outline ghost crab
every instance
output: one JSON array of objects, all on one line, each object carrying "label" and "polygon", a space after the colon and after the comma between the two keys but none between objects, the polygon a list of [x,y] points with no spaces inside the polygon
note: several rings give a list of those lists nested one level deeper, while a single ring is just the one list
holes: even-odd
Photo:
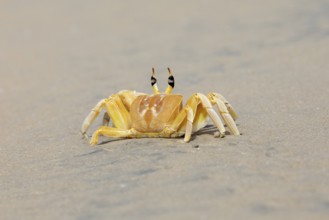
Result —
[{"label": "ghost crab", "polygon": [[[133,91],[123,90],[104,99],[98,102],[85,119],[81,128],[81,132],[86,139],[89,139],[86,133],[91,124],[99,114],[104,107],[106,111],[103,118],[103,125],[93,133],[90,144],[94,145],[98,143],[98,139],[100,135],[109,137],[124,138],[155,137],[163,137],[167,138],[184,136],[184,142],[189,142],[191,135],[207,125],[209,116],[219,132],[215,132],[215,136],[225,137],[225,128],[218,115],[213,108],[215,105],[225,124],[233,135],[241,135],[234,121],[238,116],[232,107],[224,97],[218,93],[212,92],[207,95],[196,93],[189,98],[184,108],[182,103],[183,99],[182,95],[176,94],[171,94],[174,87],[174,78],[169,68],[168,86],[164,93],[160,92],[157,85],[157,81],[155,77],[154,68],[152,68],[151,84],[153,88],[154,94],[150,95]],[[108,127],[111,119],[113,123],[113,127]]]}]

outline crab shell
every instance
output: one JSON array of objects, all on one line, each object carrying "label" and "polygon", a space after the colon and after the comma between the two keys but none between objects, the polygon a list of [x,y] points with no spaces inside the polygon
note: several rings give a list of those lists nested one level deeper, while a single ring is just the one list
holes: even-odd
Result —
[{"label": "crab shell", "polygon": [[132,126],[130,126],[140,132],[161,132],[166,127],[170,126],[173,122],[183,107],[183,97],[180,95],[173,95],[159,94],[157,95],[148,96],[146,95],[138,96],[132,104],[130,114],[132,122]]}]

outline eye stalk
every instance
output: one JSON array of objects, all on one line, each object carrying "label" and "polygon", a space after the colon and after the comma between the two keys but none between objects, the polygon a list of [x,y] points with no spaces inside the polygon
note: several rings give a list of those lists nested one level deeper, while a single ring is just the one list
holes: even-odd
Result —
[{"label": "eye stalk", "polygon": [[169,67],[168,68],[169,75],[168,80],[168,86],[165,92],[166,94],[170,94],[172,91],[174,87],[175,83],[174,78]]},{"label": "eye stalk", "polygon": [[160,93],[157,85],[157,79],[155,77],[155,71],[153,67],[152,70],[151,83],[154,93],[154,94],[158,94]]}]

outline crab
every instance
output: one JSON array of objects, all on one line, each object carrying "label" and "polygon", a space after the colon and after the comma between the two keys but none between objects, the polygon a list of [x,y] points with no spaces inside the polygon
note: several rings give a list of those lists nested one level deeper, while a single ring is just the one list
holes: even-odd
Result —
[{"label": "crab", "polygon": [[[238,117],[234,109],[224,97],[218,93],[212,92],[206,95],[200,93],[196,93],[191,96],[183,108],[183,96],[179,94],[171,94],[175,84],[170,68],[168,68],[169,75],[168,82],[168,86],[164,93],[160,92],[157,85],[154,68],[152,68],[151,84],[153,89],[154,94],[149,95],[144,93],[128,90],[123,90],[104,99],[100,100],[87,116],[82,124],[81,131],[82,135],[88,140],[87,130],[102,110],[106,110],[103,117],[103,126],[101,126],[94,132],[90,141],[90,145],[96,145],[100,135],[116,138],[132,138],[151,137],[174,138],[184,136],[184,142],[189,142],[192,134],[205,127],[208,123],[209,117],[218,130],[214,135],[217,137],[224,137],[226,132],[223,122],[224,122],[232,135],[241,135],[234,120]],[[216,112],[213,106],[217,108],[222,120]],[[111,119],[113,126],[108,126]]]}]

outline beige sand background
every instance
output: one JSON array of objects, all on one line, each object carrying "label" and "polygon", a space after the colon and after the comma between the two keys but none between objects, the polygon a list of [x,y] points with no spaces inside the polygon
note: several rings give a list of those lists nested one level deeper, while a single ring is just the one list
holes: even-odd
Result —
[{"label": "beige sand background", "polygon": [[[0,4],[0,178],[0,219],[329,219],[329,140],[328,136],[329,54],[329,2],[324,0],[222,1],[101,1],[62,0],[50,1],[26,1],[2,0]],[[238,124],[243,136],[214,139],[211,128],[194,136],[190,144],[183,144],[180,139],[136,139],[113,141],[104,138],[102,144],[93,149],[81,137],[79,131],[82,121],[97,101],[122,89],[130,89],[152,93],[149,80],[152,66],[157,68],[159,85],[165,88],[167,79],[166,67],[171,66],[176,80],[176,92],[188,97],[194,92],[221,92],[234,106],[239,114]],[[91,131],[101,124],[101,120],[97,120]]]}]

